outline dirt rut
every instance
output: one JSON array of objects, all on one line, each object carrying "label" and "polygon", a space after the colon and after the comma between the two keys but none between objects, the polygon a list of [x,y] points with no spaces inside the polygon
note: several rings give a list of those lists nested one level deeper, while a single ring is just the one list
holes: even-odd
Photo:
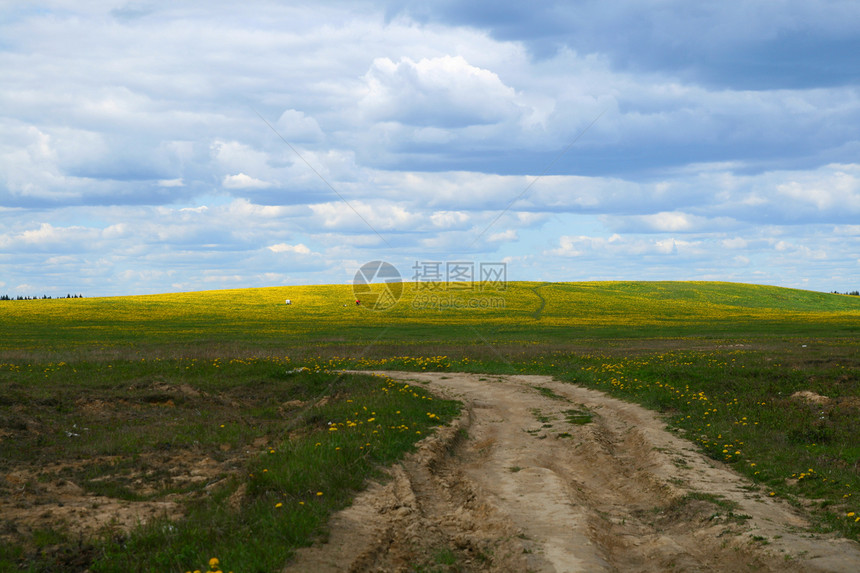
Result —
[{"label": "dirt rut", "polygon": [[860,546],[854,542],[808,533],[808,524],[793,508],[763,492],[728,468],[701,455],[692,444],[671,434],[653,412],[594,391],[539,376],[504,376],[442,373],[383,373],[394,378],[424,384],[434,392],[464,401],[463,414],[457,421],[421,443],[420,450],[391,470],[392,479],[360,494],[352,506],[334,517],[329,542],[301,550],[287,571],[341,572],[406,571],[592,572],[597,571],[860,571]]}]

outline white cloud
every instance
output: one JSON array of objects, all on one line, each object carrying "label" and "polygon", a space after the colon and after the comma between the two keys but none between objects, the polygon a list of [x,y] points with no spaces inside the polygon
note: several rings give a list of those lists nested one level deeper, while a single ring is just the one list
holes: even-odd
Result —
[{"label": "white cloud", "polygon": [[95,229],[80,226],[56,227],[49,223],[41,223],[38,227],[29,229],[16,233],[9,233],[0,235],[0,248],[11,251],[21,251],[66,252],[76,250],[91,250],[98,247],[99,231]]},{"label": "white cloud", "polygon": [[430,220],[434,226],[447,229],[454,228],[461,228],[470,221],[470,217],[468,213],[464,211],[437,211],[430,214]]},{"label": "white cloud", "polygon": [[299,142],[316,141],[323,139],[324,135],[317,121],[312,117],[306,116],[303,112],[292,109],[288,109],[282,113],[276,124],[277,129],[279,134],[291,143]]},{"label": "white cloud", "polygon": [[390,230],[408,230],[425,222],[425,218],[419,214],[411,212],[401,205],[388,203],[372,203],[361,201],[354,201],[347,204],[341,201],[310,205],[309,207],[323,228],[375,234],[376,232]]},{"label": "white cloud", "polygon": [[654,230],[662,232],[669,231],[669,232],[688,231],[700,226],[700,222],[703,218],[676,211],[677,212],[662,212],[655,215],[649,215],[643,216],[644,220],[651,225]]},{"label": "white cloud", "polygon": [[725,239],[721,241],[721,245],[726,248],[731,249],[742,249],[748,247],[748,241],[740,237],[736,237],[729,239]]},{"label": "white cloud", "polygon": [[226,175],[222,182],[223,187],[230,189],[264,189],[272,186],[272,183],[268,182],[249,176],[244,173],[240,173],[236,175]]},{"label": "white cloud", "polygon": [[376,58],[364,78],[367,86],[359,106],[369,118],[375,121],[396,121],[407,125],[456,128],[497,123],[516,118],[524,111],[517,102],[517,95],[514,89],[504,84],[494,72],[471,65],[461,56],[446,56],[432,58],[423,58],[417,61],[402,57],[397,63],[386,57]]},{"label": "white cloud", "polygon": [[295,210],[289,207],[273,205],[261,205],[255,204],[246,199],[236,199],[226,206],[226,215],[231,218],[238,217],[243,221],[249,218],[264,219],[273,219],[288,215]]},{"label": "white cloud", "polygon": [[795,173],[791,179],[776,185],[777,198],[798,205],[812,205],[817,211],[829,211],[837,209],[853,213],[860,214],[860,164],[850,165],[830,165],[813,173]]},{"label": "white cloud", "polygon": [[517,230],[509,229],[499,233],[491,234],[488,240],[491,242],[514,241],[518,239],[518,235],[516,231]]},{"label": "white cloud", "polygon": [[790,241],[780,240],[775,242],[773,247],[775,251],[782,253],[789,254],[793,257],[798,257],[798,260],[802,259],[813,260],[823,260],[828,258],[825,250],[820,248],[811,248],[806,245],[799,245]]},{"label": "white cloud", "polygon": [[117,239],[128,235],[130,230],[128,225],[125,223],[119,223],[108,226],[102,232],[102,236],[106,239]]},{"label": "white cloud", "polygon": [[609,255],[614,256],[682,255],[687,256],[699,256],[705,252],[700,241],[693,241],[681,240],[670,237],[662,239],[656,238],[622,238],[616,234],[608,238],[585,236],[562,236],[558,239],[559,247],[548,251],[544,254],[566,257],[597,256]]},{"label": "white cloud", "polygon": [[287,252],[305,255],[311,253],[311,250],[305,245],[300,243],[295,245],[291,245],[284,243],[274,244],[266,248],[275,253],[280,253]]},{"label": "white cloud", "polygon": [[589,237],[583,236],[574,237],[570,236],[562,236],[559,240],[559,247],[549,252],[549,254],[566,257],[577,257],[582,255],[587,250],[593,249],[596,245],[599,249],[603,242],[603,239],[594,239]]}]

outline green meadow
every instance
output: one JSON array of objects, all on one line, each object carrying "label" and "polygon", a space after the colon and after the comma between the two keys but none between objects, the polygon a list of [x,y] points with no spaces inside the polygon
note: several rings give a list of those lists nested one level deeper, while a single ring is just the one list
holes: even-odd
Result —
[{"label": "green meadow", "polygon": [[[398,303],[384,310],[374,308],[380,284],[357,305],[351,285],[280,287],[127,297],[0,301],[0,501],[22,519],[0,521],[0,571],[204,571],[214,555],[225,571],[274,571],[297,549],[325,535],[325,520],[371,479],[414,447],[414,443],[457,415],[460,405],[384,377],[340,374],[342,369],[419,370],[546,374],[642,404],[662,414],[668,426],[718,460],[750,478],[762,495],[783,497],[809,513],[818,529],[858,540],[860,528],[860,297],[754,285],[708,282],[614,282],[568,283],[515,282],[496,289],[467,284],[435,285],[405,283]],[[91,503],[147,504],[171,509],[135,529],[108,523],[77,532],[70,514],[39,522],[24,518],[62,503],[68,483]]]}]

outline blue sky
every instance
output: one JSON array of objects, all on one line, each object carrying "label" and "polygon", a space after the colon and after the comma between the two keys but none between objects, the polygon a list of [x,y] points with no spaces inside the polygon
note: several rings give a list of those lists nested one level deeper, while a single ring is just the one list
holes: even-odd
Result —
[{"label": "blue sky", "polygon": [[686,0],[538,2],[486,1],[146,2],[0,2],[0,295],[118,295],[282,285],[346,283],[365,261],[388,260],[409,280],[416,261],[505,262],[509,280],[725,280],[829,291],[860,289],[860,57],[860,3],[853,1],[690,2]]}]

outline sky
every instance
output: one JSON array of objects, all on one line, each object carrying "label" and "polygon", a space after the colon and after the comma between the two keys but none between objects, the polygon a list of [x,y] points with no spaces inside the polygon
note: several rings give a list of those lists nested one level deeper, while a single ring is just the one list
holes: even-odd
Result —
[{"label": "sky", "polygon": [[407,280],[427,280],[427,269],[504,264],[507,280],[718,280],[842,292],[860,289],[860,3],[853,0],[794,0],[691,2],[687,0],[541,1],[316,0],[304,2],[0,1],[0,294],[32,296],[108,296],[288,285],[351,283],[364,262],[387,261]]}]

